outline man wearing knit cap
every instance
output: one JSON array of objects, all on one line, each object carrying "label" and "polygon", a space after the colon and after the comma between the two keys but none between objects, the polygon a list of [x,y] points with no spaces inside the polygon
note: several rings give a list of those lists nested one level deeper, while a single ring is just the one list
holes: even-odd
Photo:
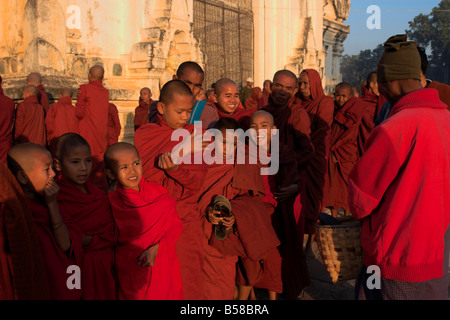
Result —
[{"label": "man wearing knit cap", "polygon": [[[450,113],[444,103],[439,100],[438,93],[435,89],[422,88],[421,81],[420,57],[415,42],[407,41],[406,35],[397,35],[388,39],[384,45],[385,51],[378,64],[377,73],[379,90],[393,107],[389,118],[374,129],[366,144],[366,152],[355,166],[348,179],[348,199],[350,210],[354,216],[362,222],[362,244],[364,252],[364,266],[357,281],[356,294],[358,299],[448,300],[448,272],[450,237],[449,231],[450,213]],[[376,266],[379,273],[366,272],[369,266]]]}]

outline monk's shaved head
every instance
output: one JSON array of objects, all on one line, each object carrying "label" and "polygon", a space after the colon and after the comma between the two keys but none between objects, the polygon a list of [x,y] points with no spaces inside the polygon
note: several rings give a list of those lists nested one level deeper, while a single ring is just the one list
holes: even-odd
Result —
[{"label": "monk's shaved head", "polygon": [[161,90],[160,95],[160,102],[167,106],[168,105],[173,102],[174,98],[174,95],[177,94],[183,96],[189,96],[193,98],[193,94],[191,90],[188,85],[184,82],[180,80],[171,80],[165,84]]},{"label": "monk's shaved head", "polygon": [[90,151],[90,146],[88,142],[81,136],[78,134],[74,133],[70,132],[72,133],[67,133],[60,136],[57,141],[56,143],[55,150],[55,155],[57,159],[61,162],[63,161],[65,156],[68,154],[69,150],[73,150],[75,148],[79,146],[86,146]]},{"label": "monk's shaved head", "polygon": [[28,85],[23,88],[23,96],[25,97],[33,95],[38,95],[39,91],[36,86],[32,85]]},{"label": "monk's shaved head", "polygon": [[191,61],[187,61],[185,62],[184,62],[178,67],[176,76],[177,76],[178,79],[183,77],[184,73],[189,70],[197,73],[204,74],[204,72],[200,65],[198,63]]},{"label": "monk's shaved head", "polygon": [[366,81],[366,85],[368,88],[370,83],[374,83],[377,82],[377,72],[371,72],[367,77]]},{"label": "monk's shaved head", "polygon": [[296,81],[294,82],[297,83],[297,77],[292,71],[288,70],[278,70],[274,75],[273,80],[273,82],[274,84],[277,80],[280,75],[286,76],[291,78]]},{"label": "monk's shaved head", "polygon": [[147,92],[151,93],[151,89],[147,87],[145,87],[140,90],[140,94],[141,94],[145,91],[149,91]]},{"label": "monk's shaved head", "polygon": [[73,93],[72,89],[70,88],[62,88],[60,94],[61,92],[61,97],[72,97]]},{"label": "monk's shaved head", "polygon": [[89,75],[91,76],[92,80],[100,81],[103,80],[104,74],[104,68],[100,65],[94,65],[94,66],[90,68]]},{"label": "monk's shaved head", "polygon": [[222,78],[215,83],[214,89],[214,93],[218,96],[222,93],[223,90],[226,85],[233,85],[237,87],[238,87],[236,83],[232,80],[228,78]]},{"label": "monk's shaved head", "polygon": [[335,90],[347,90],[352,93],[353,93],[353,86],[350,84],[346,82],[342,82],[336,85]]},{"label": "monk's shaved head", "polygon": [[7,161],[8,167],[15,176],[19,171],[30,172],[34,167],[36,156],[38,154],[51,154],[45,147],[35,144],[31,143],[23,143],[13,146],[9,151],[7,157]]},{"label": "monk's shaved head", "polygon": [[34,73],[30,73],[27,78],[27,83],[30,84],[37,86],[42,84],[42,78],[40,74],[36,72],[32,72]]},{"label": "monk's shaved head", "polygon": [[264,110],[256,110],[258,111],[254,112],[251,118],[251,121],[258,117],[263,117],[269,122],[270,126],[273,126],[274,124],[274,119],[271,113],[268,112]]},{"label": "monk's shaved head", "polygon": [[104,158],[105,168],[112,171],[116,168],[118,161],[116,158],[117,153],[122,151],[127,150],[135,152],[138,157],[139,157],[139,153],[135,146],[129,143],[123,142],[118,142],[108,147],[104,154]]}]

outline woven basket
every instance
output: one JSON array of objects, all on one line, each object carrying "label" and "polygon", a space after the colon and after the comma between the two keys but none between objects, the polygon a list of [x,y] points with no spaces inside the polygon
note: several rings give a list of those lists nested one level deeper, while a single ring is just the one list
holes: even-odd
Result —
[{"label": "woven basket", "polygon": [[359,221],[351,217],[337,218],[342,221],[340,225],[323,225],[319,222],[316,226],[316,239],[320,255],[332,279],[333,283],[344,280],[356,279],[363,265],[363,253],[361,245],[361,225]]}]

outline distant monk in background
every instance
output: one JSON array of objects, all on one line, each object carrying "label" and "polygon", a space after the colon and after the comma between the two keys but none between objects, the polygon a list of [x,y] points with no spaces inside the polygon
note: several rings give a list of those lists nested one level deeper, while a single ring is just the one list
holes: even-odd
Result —
[{"label": "distant monk in background", "polygon": [[263,108],[264,107],[269,104],[268,103],[269,97],[271,93],[272,81],[270,80],[265,80],[263,84],[263,88],[262,95],[259,101],[259,109]]},{"label": "distant monk in background", "polygon": [[151,89],[147,87],[143,87],[140,92],[139,105],[135,110],[134,125],[136,131],[140,126],[141,126],[147,123],[148,123],[148,115],[150,106],[153,102]]},{"label": "distant monk in background", "polygon": [[79,132],[88,142],[91,148],[93,167],[91,178],[91,182],[98,187],[102,189],[107,189],[107,183],[103,159],[103,155],[107,148],[108,134],[109,97],[109,91],[103,86],[102,82],[104,75],[104,71],[103,67],[99,65],[95,65],[90,69],[88,77],[90,83],[80,86],[76,107],[76,114],[79,120]]},{"label": "distant monk in background", "polygon": [[47,113],[50,107],[50,99],[43,86],[43,82],[42,78],[40,74],[36,72],[35,72],[28,74],[27,80],[27,84],[29,85],[33,85],[39,90],[38,97],[39,104],[44,108],[45,112],[46,113]]}]

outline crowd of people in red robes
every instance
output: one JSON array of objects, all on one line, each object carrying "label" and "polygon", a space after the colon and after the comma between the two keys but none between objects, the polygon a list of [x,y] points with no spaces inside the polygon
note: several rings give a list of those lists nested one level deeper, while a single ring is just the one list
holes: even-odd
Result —
[{"label": "crowd of people in red robes", "polygon": [[[314,240],[315,228],[322,213],[336,218],[352,215],[363,222],[362,240],[366,263],[383,264],[382,278],[387,289],[408,292],[401,298],[418,297],[408,283],[419,283],[430,287],[424,297],[441,298],[437,293],[442,285],[442,263],[448,262],[449,214],[440,212],[450,198],[448,85],[424,80],[423,61],[415,46],[400,36],[385,42],[385,52],[377,69],[368,74],[360,93],[350,83],[340,82],[329,95],[324,90],[320,73],[313,69],[305,69],[297,75],[288,70],[280,70],[258,88],[249,77],[244,96],[235,80],[220,78],[207,90],[202,89],[205,71],[194,61],[182,62],[172,80],[163,86],[156,101],[149,87],[141,88],[134,119],[135,134],[133,143],[118,142],[122,129],[118,108],[110,101],[109,90],[103,85],[104,68],[97,64],[89,70],[87,83],[77,88],[61,88],[59,99],[52,104],[39,72],[30,74],[23,89],[23,99],[17,103],[4,95],[0,78],[0,299],[107,300],[256,300],[262,291],[269,300],[296,300],[311,281],[305,255]],[[443,222],[430,238],[434,261],[421,253],[403,258],[402,253],[416,249],[404,244],[411,233],[396,231],[394,222],[383,221],[386,211],[390,219],[406,210],[415,216],[408,222],[401,220],[407,230],[417,232],[423,241],[428,235],[416,230],[428,218],[419,216],[431,200],[435,219]],[[238,151],[250,157],[255,148],[270,156],[277,152],[278,170],[273,176],[261,173],[272,163],[237,163]],[[182,128],[188,138],[203,137],[199,145],[193,143],[174,154],[181,140],[173,140],[174,132]],[[391,252],[379,252],[379,247],[395,247],[395,243],[379,244],[372,227],[402,244]],[[443,142],[438,151],[432,151],[424,140],[416,141],[417,136]],[[227,135],[227,130],[251,131],[246,140]],[[391,69],[406,56],[414,58],[400,70]],[[415,178],[412,170],[422,164],[427,168],[422,177]],[[362,286],[357,298],[374,298]],[[208,152],[218,162],[210,163],[201,156]],[[432,194],[426,182],[438,188],[437,196]],[[423,162],[415,149],[425,153],[428,164]],[[427,136],[422,127],[428,124],[434,126]],[[382,299],[397,297],[382,291]],[[383,122],[376,122],[384,113],[388,110]],[[393,258],[392,265],[380,256]],[[420,109],[420,120],[413,112]],[[278,145],[273,149],[274,136]]]}]

